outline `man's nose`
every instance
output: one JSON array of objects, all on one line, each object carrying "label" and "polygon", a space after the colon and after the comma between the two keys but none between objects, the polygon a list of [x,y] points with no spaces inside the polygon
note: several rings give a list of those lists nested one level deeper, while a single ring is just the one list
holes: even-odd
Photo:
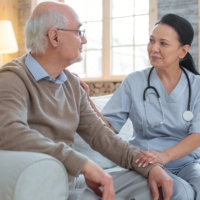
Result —
[{"label": "man's nose", "polygon": [[81,39],[81,43],[84,44],[88,43],[87,42],[87,40],[84,35]]}]

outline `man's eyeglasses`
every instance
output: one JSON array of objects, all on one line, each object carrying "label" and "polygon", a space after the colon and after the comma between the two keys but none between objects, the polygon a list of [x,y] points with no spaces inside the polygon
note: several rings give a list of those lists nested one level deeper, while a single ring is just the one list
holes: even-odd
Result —
[{"label": "man's eyeglasses", "polygon": [[85,31],[85,29],[81,30],[72,30],[62,29],[58,29],[56,30],[65,31],[74,31],[78,32],[80,38],[84,37]]}]

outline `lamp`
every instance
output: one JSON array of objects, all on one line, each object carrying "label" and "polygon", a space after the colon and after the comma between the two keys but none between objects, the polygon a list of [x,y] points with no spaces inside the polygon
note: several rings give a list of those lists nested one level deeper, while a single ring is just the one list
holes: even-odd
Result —
[{"label": "lamp", "polygon": [[3,63],[3,62],[2,54],[5,54],[14,53],[18,51],[18,48],[16,40],[14,33],[14,31],[11,22],[7,20],[0,20],[0,67]]}]

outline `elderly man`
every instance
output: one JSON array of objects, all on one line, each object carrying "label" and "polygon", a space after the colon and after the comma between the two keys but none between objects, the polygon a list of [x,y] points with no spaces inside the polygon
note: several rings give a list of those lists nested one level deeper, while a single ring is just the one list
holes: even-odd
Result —
[{"label": "elderly man", "polygon": [[[61,161],[65,167],[68,174],[69,188],[69,193],[66,199],[99,199],[99,195],[103,200],[124,199],[132,199],[141,200],[158,199],[159,195],[158,188],[161,187],[164,192],[164,199],[168,200],[172,194],[172,181],[159,164],[151,165],[145,168],[139,168],[135,162],[138,153],[137,149],[120,139],[109,129],[102,122],[95,113],[88,102],[86,93],[81,87],[77,78],[65,69],[73,63],[81,60],[81,55],[82,47],[87,41],[84,35],[84,31],[80,29],[81,25],[79,18],[73,9],[65,4],[53,2],[45,2],[40,4],[36,7],[27,23],[25,32],[26,40],[25,38],[26,46],[29,52],[28,54],[13,60],[9,63],[3,66],[0,71],[0,108],[1,112],[0,119],[0,149],[5,150],[10,150],[40,152],[51,155]],[[111,175],[107,174],[98,166],[87,157],[73,150],[73,138],[76,131],[92,148],[119,165],[133,171],[125,171],[112,173]],[[150,186],[152,190],[152,196],[147,181],[144,177],[148,177]]]}]

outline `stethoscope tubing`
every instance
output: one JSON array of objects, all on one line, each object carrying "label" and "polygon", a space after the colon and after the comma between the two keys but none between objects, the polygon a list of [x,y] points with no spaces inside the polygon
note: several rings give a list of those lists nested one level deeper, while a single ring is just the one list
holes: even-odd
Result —
[{"label": "stethoscope tubing", "polygon": [[188,89],[189,93],[188,98],[188,103],[187,110],[189,111],[190,110],[191,98],[191,85],[188,75],[183,67],[180,66],[180,67],[186,76],[188,84]]},{"label": "stethoscope tubing", "polygon": [[[143,93],[143,101],[147,100],[146,99],[146,96],[145,95],[147,90],[149,89],[153,89],[155,92],[158,98],[160,98],[160,96],[156,88],[152,86],[150,86],[150,77],[152,72],[154,68],[153,66],[150,70],[148,77],[148,85],[145,89]],[[191,84],[187,73],[184,68],[180,66],[180,67],[186,76],[188,84],[188,92],[189,90],[188,101],[187,109],[188,111],[190,110],[191,98]]]},{"label": "stethoscope tubing", "polygon": [[[153,128],[157,126],[159,126],[163,124],[164,122],[164,118],[165,120],[164,114],[161,103],[160,96],[156,88],[150,85],[150,77],[152,72],[154,68],[153,66],[150,70],[149,75],[148,73],[148,78],[147,83],[148,81],[148,86],[144,89],[143,96],[143,100],[145,109],[145,113],[148,124]],[[148,89],[152,89],[154,90],[156,94],[161,108],[162,116],[162,121],[159,123],[155,125],[150,124],[150,123],[147,117],[146,102],[146,92]],[[188,75],[183,67],[180,66],[180,67],[184,73],[187,79],[188,85],[188,89],[189,93],[188,96],[188,100],[187,111],[184,112],[189,112],[191,114],[192,114],[192,115],[191,119],[188,120],[183,117],[186,121],[190,121],[193,117],[193,116],[192,112],[190,111],[191,99],[191,85]]]}]

